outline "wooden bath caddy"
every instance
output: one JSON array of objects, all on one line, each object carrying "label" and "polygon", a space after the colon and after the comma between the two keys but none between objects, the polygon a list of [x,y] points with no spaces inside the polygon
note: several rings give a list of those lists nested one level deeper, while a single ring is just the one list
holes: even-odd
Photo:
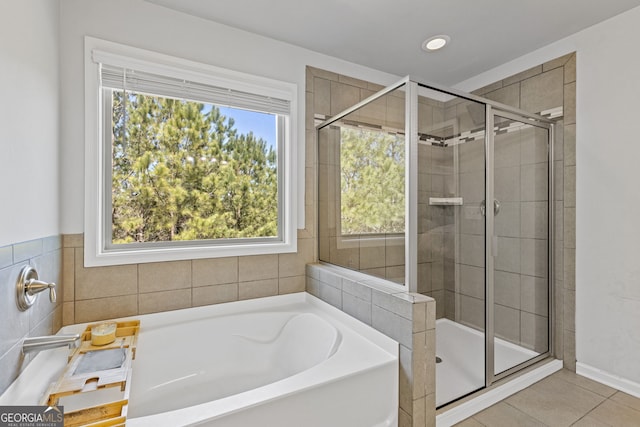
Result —
[{"label": "wooden bath caddy", "polygon": [[[102,427],[113,426],[124,426],[126,419],[132,371],[132,361],[135,357],[140,320],[135,320],[117,322],[115,342],[101,346],[95,346],[91,344],[91,329],[99,324],[89,324],[81,336],[80,345],[71,352],[67,365],[57,382],[50,387],[45,395],[44,404],[51,406],[58,404],[60,398],[116,387],[122,392],[122,398],[117,400],[104,402],[96,405],[64,413],[64,425],[73,427],[80,426]],[[122,357],[122,363],[115,367],[98,370],[85,370],[90,363],[83,365],[83,360],[89,352],[96,352],[89,354],[100,356],[100,351],[112,350],[111,354],[117,358]],[[122,354],[117,350],[122,349]]]}]

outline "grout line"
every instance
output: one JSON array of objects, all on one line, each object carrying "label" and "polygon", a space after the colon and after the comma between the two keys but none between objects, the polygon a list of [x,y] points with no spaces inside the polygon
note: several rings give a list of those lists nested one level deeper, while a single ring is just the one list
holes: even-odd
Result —
[{"label": "grout line", "polygon": [[[581,385],[567,380],[558,376],[557,379],[562,381],[572,386],[572,387],[576,387],[589,392],[599,397],[603,397],[606,401],[609,397],[603,395]],[[579,375],[571,371],[568,371],[577,376]],[[584,377],[586,379],[590,381],[594,381],[588,378]]]},{"label": "grout line", "polygon": [[606,397],[605,399],[589,411],[577,420],[571,425],[574,425],[579,421],[588,416],[596,409],[603,404],[608,400]]},{"label": "grout line", "polygon": [[137,309],[136,311],[136,315],[140,315],[140,284],[139,286],[140,278],[140,272],[139,268],[140,264],[136,264],[136,305]]},{"label": "grout line", "polygon": [[[76,324],[77,312],[76,314],[77,306],[77,289],[76,282],[77,284],[76,267],[76,248],[72,246],[72,250],[73,254],[72,256],[73,268],[73,284],[74,290],[72,304],[73,302],[73,315],[72,324]],[[64,288],[63,290],[63,298],[64,296]]]},{"label": "grout line", "polygon": [[634,396],[619,390],[615,390],[617,391],[610,396],[606,398],[609,400],[613,403],[624,407],[632,410],[636,412],[640,413],[640,409],[637,408],[629,405],[621,401],[615,400],[612,399],[612,397],[620,393],[627,395],[637,400],[638,401],[640,401],[640,398],[638,398]]},{"label": "grout line", "polygon": [[[502,401],[508,405],[519,412],[524,414],[531,418],[532,418],[539,422],[546,427],[552,427],[550,426],[549,426],[541,420],[534,416],[534,415],[527,412],[517,407],[506,401],[508,398]],[[538,383],[535,383],[530,386],[521,391],[521,392],[525,390],[531,389],[531,387]],[[534,391],[535,393],[535,390],[531,390]]]},{"label": "grout line", "polygon": [[191,308],[194,307],[193,289],[194,287],[194,260],[190,260],[191,272],[191,276],[190,291],[191,295],[190,302],[190,306]]},{"label": "grout line", "polygon": [[490,427],[485,424],[481,422],[477,419],[476,420],[475,416],[471,416],[473,417],[469,417],[479,424],[485,427]]}]

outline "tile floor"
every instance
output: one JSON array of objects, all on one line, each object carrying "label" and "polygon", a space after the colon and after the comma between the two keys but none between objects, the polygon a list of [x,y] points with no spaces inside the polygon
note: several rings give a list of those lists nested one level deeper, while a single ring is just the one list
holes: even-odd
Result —
[{"label": "tile floor", "polygon": [[615,427],[640,426],[640,399],[629,395],[566,370],[561,370],[551,376],[465,420],[456,426],[461,427],[503,427],[520,426],[559,427],[563,426],[594,427],[610,426]]}]

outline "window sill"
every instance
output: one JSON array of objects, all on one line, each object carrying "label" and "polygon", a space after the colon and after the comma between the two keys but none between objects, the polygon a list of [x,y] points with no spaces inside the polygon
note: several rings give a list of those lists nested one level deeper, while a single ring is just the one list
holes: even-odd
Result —
[{"label": "window sill", "polygon": [[208,246],[146,248],[103,250],[91,250],[91,242],[86,242],[84,254],[84,263],[86,267],[92,267],[118,265],[185,260],[209,258],[213,258],[290,253],[297,251],[297,238],[290,243],[279,242],[256,245],[230,245]]}]

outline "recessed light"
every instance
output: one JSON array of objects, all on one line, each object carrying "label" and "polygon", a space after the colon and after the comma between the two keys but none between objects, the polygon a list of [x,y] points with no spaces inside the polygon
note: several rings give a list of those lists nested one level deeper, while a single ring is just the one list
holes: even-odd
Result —
[{"label": "recessed light", "polygon": [[422,49],[427,52],[432,52],[440,49],[444,47],[450,41],[450,37],[446,35],[438,35],[429,38],[422,43]]}]

